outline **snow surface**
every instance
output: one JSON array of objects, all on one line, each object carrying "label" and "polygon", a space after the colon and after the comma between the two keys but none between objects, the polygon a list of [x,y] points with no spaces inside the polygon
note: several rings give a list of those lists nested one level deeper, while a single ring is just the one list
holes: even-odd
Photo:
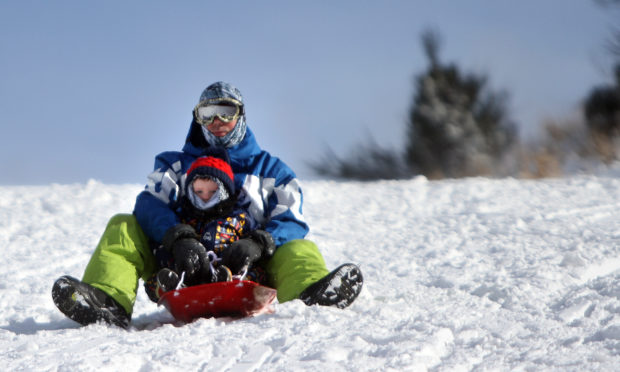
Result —
[{"label": "snow surface", "polygon": [[108,219],[117,212],[130,212],[141,185],[109,185],[94,181],[83,184],[36,186],[0,186],[0,241],[2,260],[0,275],[0,370],[54,371],[253,371],[326,371],[337,370],[362,371],[487,371],[491,370],[612,371],[620,367],[620,171],[592,176],[578,175],[560,179],[530,180],[473,178],[461,180],[428,181],[423,176],[411,180],[367,183],[324,181],[305,182],[305,215],[312,228],[309,237],[319,245],[330,269],[345,261],[359,263],[365,276],[365,286],[358,300],[346,310],[304,306],[299,300],[276,305],[276,313],[241,320],[203,319],[184,326],[175,325],[167,311],[148,300],[141,286],[130,331],[97,324],[82,328],[62,315],[53,304],[50,293],[53,281],[64,273],[80,277]]}]

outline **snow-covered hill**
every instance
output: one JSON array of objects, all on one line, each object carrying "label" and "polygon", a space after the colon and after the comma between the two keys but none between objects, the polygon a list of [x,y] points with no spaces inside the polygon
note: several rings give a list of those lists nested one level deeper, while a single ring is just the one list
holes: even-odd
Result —
[{"label": "snow-covered hill", "polygon": [[245,371],[256,370],[281,371],[377,371],[555,370],[560,371],[617,370],[620,360],[620,177],[608,174],[532,181],[476,179],[429,181],[421,177],[412,180],[366,183],[322,181],[305,182],[305,215],[312,228],[309,237],[319,245],[330,268],[348,261],[360,263],[366,280],[361,296],[348,310],[306,306],[297,301],[277,305],[276,313],[237,321],[205,319],[181,327],[170,324],[171,317],[140,290],[130,331],[98,325],[82,327],[64,317],[52,303],[50,291],[54,279],[66,273],[79,278],[109,218],[117,212],[130,212],[141,185],[108,185],[93,181],[86,184],[11,187],[0,186],[0,365],[2,370],[73,371]]}]

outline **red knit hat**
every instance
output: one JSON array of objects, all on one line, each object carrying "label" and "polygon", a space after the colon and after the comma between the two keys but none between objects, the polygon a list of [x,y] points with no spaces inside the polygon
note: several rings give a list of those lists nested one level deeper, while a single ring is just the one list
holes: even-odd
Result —
[{"label": "red knit hat", "polygon": [[234,195],[235,191],[234,178],[234,174],[229,163],[225,160],[214,156],[205,156],[199,158],[193,162],[187,172],[186,184],[189,186],[197,176],[209,176],[220,180],[230,195]]}]

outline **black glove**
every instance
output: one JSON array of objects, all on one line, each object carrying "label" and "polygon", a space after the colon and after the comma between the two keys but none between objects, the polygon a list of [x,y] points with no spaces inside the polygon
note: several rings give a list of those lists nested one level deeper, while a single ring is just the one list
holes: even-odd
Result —
[{"label": "black glove", "polygon": [[256,230],[251,233],[249,238],[240,239],[233,243],[221,253],[221,263],[229,268],[233,273],[238,274],[247,266],[252,264],[257,261],[263,256],[268,257],[272,256],[275,249],[275,243],[272,236],[268,232],[261,230]]},{"label": "black glove", "polygon": [[255,230],[250,233],[250,238],[262,246],[262,256],[267,257],[271,257],[274,253],[276,248],[274,239],[270,233],[264,230]]},{"label": "black glove", "polygon": [[175,270],[179,275],[185,271],[185,283],[189,285],[194,285],[209,281],[210,272],[209,261],[206,249],[198,240],[198,236],[191,226],[184,224],[178,224],[167,231],[164,236],[162,243],[165,249],[171,252],[174,258],[175,264]]}]

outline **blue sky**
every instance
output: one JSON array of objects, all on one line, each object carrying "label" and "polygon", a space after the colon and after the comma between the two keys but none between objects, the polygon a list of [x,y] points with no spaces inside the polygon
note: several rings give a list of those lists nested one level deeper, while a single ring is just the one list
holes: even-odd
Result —
[{"label": "blue sky", "polygon": [[341,156],[349,153],[371,136],[384,147],[402,148],[407,112],[413,93],[413,78],[427,68],[418,35],[430,26],[438,29],[443,37],[442,61],[457,63],[462,70],[487,74],[494,89],[505,89],[510,95],[510,111],[525,137],[533,134],[543,118],[561,117],[573,112],[592,86],[610,81],[610,59],[603,48],[619,12],[598,7],[592,0],[450,1],[177,1],[6,1],[0,2],[0,184],[15,185],[84,182],[92,178],[107,183],[144,183],[158,152],[181,149],[191,120],[191,112],[203,88],[214,81],[225,80],[237,86],[245,96],[248,124],[256,134],[260,145],[289,164],[302,179],[314,178],[306,163],[320,158],[328,145]]}]

